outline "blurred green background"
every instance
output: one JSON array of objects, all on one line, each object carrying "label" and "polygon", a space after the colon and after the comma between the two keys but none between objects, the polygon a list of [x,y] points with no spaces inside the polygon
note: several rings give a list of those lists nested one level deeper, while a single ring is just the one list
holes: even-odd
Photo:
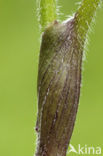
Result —
[{"label": "blurred green background", "polygon": [[[39,28],[37,20],[36,11],[36,0],[0,0],[0,156],[33,156],[35,150],[36,142],[36,134],[34,130],[36,119],[37,107],[36,88],[37,72],[38,60],[40,41],[40,35]],[[85,61],[83,65],[83,76],[81,94],[79,109],[78,113],[75,127],[71,141],[71,144],[77,147],[78,144],[92,146],[101,146],[103,150],[103,6],[102,9],[98,11],[97,15],[96,24],[97,25],[92,27],[93,32],[89,35],[89,43]],[[60,9],[64,14],[61,15],[61,19],[66,19],[66,15],[72,14],[77,8],[79,6],[76,4],[77,0],[59,0],[59,5],[62,6]],[[76,155],[72,153],[71,156]]]}]

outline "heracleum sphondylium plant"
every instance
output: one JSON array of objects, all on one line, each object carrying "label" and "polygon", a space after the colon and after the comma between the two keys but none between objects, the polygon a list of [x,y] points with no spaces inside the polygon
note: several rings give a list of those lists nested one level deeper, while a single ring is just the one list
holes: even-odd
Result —
[{"label": "heracleum sphondylium plant", "polygon": [[77,112],[80,93],[81,77],[82,63],[82,59],[85,43],[90,26],[91,22],[92,22],[95,15],[97,9],[102,1],[103,0],[83,0],[79,8],[72,18],[66,21],[61,23],[57,21],[56,4],[56,0],[40,0],[40,23],[43,31],[40,52],[39,64],[38,79],[38,85],[37,83],[38,89],[38,115],[36,129],[38,133],[38,138],[36,156],[66,156],[67,149],[68,147],[73,130]]}]

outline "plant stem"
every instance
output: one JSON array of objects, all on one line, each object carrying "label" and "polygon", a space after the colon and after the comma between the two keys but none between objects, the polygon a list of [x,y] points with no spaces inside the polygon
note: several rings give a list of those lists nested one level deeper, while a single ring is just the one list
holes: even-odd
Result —
[{"label": "plant stem", "polygon": [[39,9],[40,19],[40,23],[42,31],[46,30],[45,29],[48,25],[50,23],[57,19],[57,5],[56,7],[57,1],[55,0],[40,0]]},{"label": "plant stem", "polygon": [[77,30],[77,33],[80,37],[82,42],[83,41],[84,41],[86,37],[86,35],[90,27],[90,25],[96,13],[96,11],[101,2],[101,0],[82,0],[80,7],[77,11],[75,15],[75,18]]}]

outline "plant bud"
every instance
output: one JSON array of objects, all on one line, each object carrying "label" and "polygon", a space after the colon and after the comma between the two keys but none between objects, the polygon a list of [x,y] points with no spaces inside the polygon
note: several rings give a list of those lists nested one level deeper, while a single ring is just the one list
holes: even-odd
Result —
[{"label": "plant bud", "polygon": [[77,30],[75,26],[75,18],[61,24],[56,21],[46,28],[46,29],[42,36],[42,41],[41,45],[39,62],[38,83],[38,116],[36,128],[38,132],[38,145],[37,149],[36,156],[65,156],[70,140],[73,130],[75,122],[78,106],[80,91],[81,77],[81,73],[82,57],[83,49],[81,43],[77,34]]}]

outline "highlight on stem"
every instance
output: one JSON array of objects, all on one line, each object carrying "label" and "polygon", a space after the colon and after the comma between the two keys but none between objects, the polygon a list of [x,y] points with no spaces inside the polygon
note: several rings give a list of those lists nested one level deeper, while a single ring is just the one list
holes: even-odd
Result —
[{"label": "highlight on stem", "polygon": [[100,6],[101,0],[83,0],[79,8],[72,18],[64,22],[59,23],[57,19],[56,8],[57,8],[55,0],[40,0],[40,22],[42,26],[43,33],[42,36],[42,40],[40,50],[39,64],[38,73],[38,82],[37,86],[38,98],[38,115],[37,119],[36,130],[38,134],[38,138],[36,156],[65,156],[68,148],[73,131],[77,113],[80,94],[81,79],[82,65],[82,59],[86,38],[92,21],[96,13],[97,8]]}]

